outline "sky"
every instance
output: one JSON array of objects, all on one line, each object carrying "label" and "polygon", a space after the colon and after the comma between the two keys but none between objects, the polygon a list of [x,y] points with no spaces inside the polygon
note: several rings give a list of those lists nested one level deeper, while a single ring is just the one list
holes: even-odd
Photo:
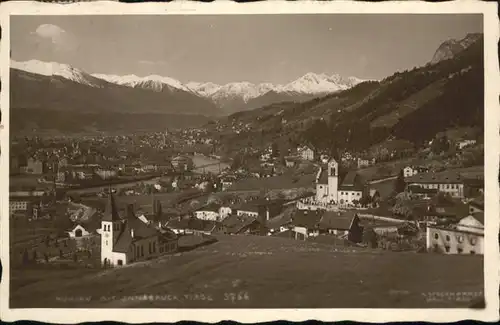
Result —
[{"label": "sky", "polygon": [[463,39],[468,33],[483,32],[482,15],[462,14],[311,14],[307,15],[227,15],[89,16],[11,16],[11,40],[12,60],[23,61],[34,59],[69,64],[90,73],[145,76],[154,74],[174,78],[184,83],[192,81],[223,84],[231,82],[244,81],[255,83],[268,82],[276,84],[285,84],[309,72],[353,76],[363,79],[381,79],[399,71],[423,65],[429,61],[440,44],[449,39]]}]

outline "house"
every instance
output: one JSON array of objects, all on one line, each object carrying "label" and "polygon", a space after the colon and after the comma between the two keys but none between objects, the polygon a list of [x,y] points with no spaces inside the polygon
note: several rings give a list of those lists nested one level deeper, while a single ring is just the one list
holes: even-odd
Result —
[{"label": "house", "polygon": [[221,181],[221,187],[222,191],[225,191],[229,189],[233,184],[236,180],[236,177],[234,176],[228,176],[221,178],[220,183]]},{"label": "house", "polygon": [[158,257],[160,255],[176,251],[177,249],[177,236],[171,232],[163,232],[151,225],[146,224],[140,220],[129,210],[125,219],[119,217],[113,194],[110,194],[107,206],[101,222],[101,263],[105,266],[119,266]]},{"label": "house", "polygon": [[224,205],[220,206],[218,213],[219,212],[220,219],[223,220],[227,217],[232,214],[233,210],[234,209],[230,206]]},{"label": "house", "polygon": [[267,230],[262,223],[257,217],[251,216],[244,216],[232,215],[223,220],[223,232],[227,234],[242,234],[259,235],[266,234]]},{"label": "house", "polygon": [[409,186],[417,186],[428,189],[434,189],[440,192],[449,193],[452,197],[459,198],[464,198],[464,181],[459,173],[449,172],[434,173],[428,172],[430,173],[419,173],[405,179],[405,183]]},{"label": "house", "polygon": [[477,141],[473,139],[465,139],[467,140],[462,140],[458,142],[457,143],[457,148],[460,150],[466,147],[474,145]]},{"label": "house", "polygon": [[315,157],[315,155],[314,150],[308,147],[308,146],[305,146],[297,148],[297,152],[299,157],[304,160],[313,161]]},{"label": "house", "polygon": [[258,205],[256,204],[249,203],[245,203],[236,209],[236,215],[240,217],[255,217],[255,218],[259,216],[260,209]]},{"label": "house", "polygon": [[357,165],[358,169],[370,166],[370,165],[375,164],[375,158],[373,158],[371,159],[358,157],[357,161]]},{"label": "house", "polygon": [[24,168],[24,172],[28,174],[34,174],[39,175],[43,174],[45,170],[45,163],[32,157],[27,160],[27,164]]},{"label": "house", "polygon": [[211,203],[202,208],[201,208],[194,212],[194,216],[199,219],[204,220],[220,221],[220,216],[219,212],[220,208],[220,205],[213,203]]},{"label": "house", "polygon": [[424,216],[425,221],[429,224],[450,224],[458,222],[462,218],[466,217],[468,214],[468,205],[458,202],[454,202],[451,204],[431,204],[427,207],[427,211],[425,211]]},{"label": "house", "polygon": [[429,171],[429,169],[425,167],[421,166],[407,166],[403,168],[403,174],[405,178],[413,176],[419,173],[424,173]]},{"label": "house", "polygon": [[117,176],[117,172],[116,170],[100,168],[101,169],[96,170],[96,172],[95,172],[100,178],[104,180],[116,178]]},{"label": "house", "polygon": [[447,226],[427,226],[426,246],[428,251],[447,254],[484,254],[484,213],[476,213],[461,219],[458,224]]},{"label": "house", "polygon": [[332,211],[325,211],[321,217],[319,221],[319,225],[320,233],[325,233],[338,236],[347,238],[349,241],[353,242],[358,243],[362,242],[363,236],[363,227],[361,226],[360,219],[356,213],[352,211],[346,211],[341,213]]},{"label": "house", "polygon": [[364,185],[361,179],[357,173],[353,171],[348,172],[339,187],[339,171],[338,164],[335,159],[331,159],[326,168],[322,167],[321,166],[317,176],[316,185],[316,201],[321,203],[338,204],[346,206],[354,204],[362,198],[364,190]]},{"label": "house", "polygon": [[88,230],[81,224],[76,224],[71,230],[67,231],[68,234],[70,238],[78,238],[87,237],[91,235],[91,231],[89,228]]},{"label": "house", "polygon": [[323,211],[321,210],[309,211],[311,210],[296,210],[292,216],[291,229],[295,235],[295,239],[301,240],[305,240],[311,237],[317,237],[320,233],[319,223],[323,215]]},{"label": "house", "polygon": [[200,235],[202,234],[209,235],[216,232],[222,231],[222,225],[220,222],[209,220],[203,220],[195,218],[176,218],[168,221],[165,225],[166,228],[171,230],[174,234],[193,235]]},{"label": "house", "polygon": [[18,213],[22,213],[28,216],[36,218],[40,209],[41,201],[41,197],[32,196],[22,197],[14,196],[10,196],[9,201],[9,214]]}]

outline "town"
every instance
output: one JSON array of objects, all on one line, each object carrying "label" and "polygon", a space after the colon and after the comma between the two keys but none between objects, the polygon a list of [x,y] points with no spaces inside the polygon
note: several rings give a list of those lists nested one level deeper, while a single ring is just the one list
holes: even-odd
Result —
[{"label": "town", "polygon": [[[389,152],[384,162],[378,164],[376,156],[367,154],[346,153],[339,159],[317,152],[306,145],[283,149],[272,146],[254,154],[257,159],[252,167],[217,153],[217,141],[204,128],[142,135],[62,139],[23,138],[13,140],[11,152],[11,171],[10,208],[13,246],[12,263],[19,266],[36,263],[54,264],[67,263],[89,267],[108,267],[119,266],[178,252],[184,243],[200,244],[222,234],[284,237],[294,240],[307,240],[345,247],[350,246],[393,251],[413,251],[443,254],[484,254],[484,183],[482,166],[452,167],[417,165],[409,163],[419,159],[396,149]],[[448,139],[446,147],[453,147],[456,156],[483,146],[480,139],[464,138],[454,142]],[[418,152],[438,150],[431,144]],[[290,184],[283,183],[283,178],[292,179]],[[278,154],[279,150],[287,152],[285,156]]]}]

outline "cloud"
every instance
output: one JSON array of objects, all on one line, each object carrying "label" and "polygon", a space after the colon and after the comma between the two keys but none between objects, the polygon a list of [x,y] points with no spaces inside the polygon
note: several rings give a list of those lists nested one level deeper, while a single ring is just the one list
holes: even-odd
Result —
[{"label": "cloud", "polygon": [[35,37],[38,42],[42,44],[50,43],[54,51],[72,51],[77,49],[78,44],[74,36],[66,31],[60,27],[56,25],[50,24],[43,24],[38,26],[36,30],[30,34]]}]

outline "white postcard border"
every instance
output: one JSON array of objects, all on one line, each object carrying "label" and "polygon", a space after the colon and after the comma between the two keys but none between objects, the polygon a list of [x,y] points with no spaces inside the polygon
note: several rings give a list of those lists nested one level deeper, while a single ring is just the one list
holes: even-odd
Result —
[{"label": "white postcard border", "polygon": [[405,321],[423,321],[446,322],[470,319],[485,321],[498,321],[499,303],[499,274],[500,258],[498,240],[500,217],[500,194],[498,180],[500,150],[499,121],[499,103],[500,75],[498,61],[499,22],[497,15],[497,4],[477,1],[460,1],[437,3],[404,1],[375,3],[342,1],[328,2],[292,2],[276,1],[242,4],[224,1],[211,3],[186,2],[127,4],[112,2],[100,2],[65,4],[26,2],[15,2],[0,5],[0,21],[2,28],[2,39],[0,43],[0,67],[2,86],[0,101],[3,128],[0,132],[2,154],[0,158],[0,177],[3,194],[0,198],[1,215],[8,216],[9,152],[9,66],[10,34],[9,15],[91,15],[184,14],[188,15],[205,14],[253,14],[378,13],[482,13],[484,17],[485,74],[485,201],[487,216],[485,231],[485,287],[486,309],[277,309],[9,309],[9,220],[5,217],[0,218],[1,257],[3,268],[3,275],[0,288],[0,318],[5,321],[30,320],[58,323],[74,323],[92,321],[119,321],[131,323],[155,322],[174,322],[184,320],[211,322],[232,320],[244,323],[278,320],[303,321],[312,319],[325,321],[348,320],[370,322]]}]

